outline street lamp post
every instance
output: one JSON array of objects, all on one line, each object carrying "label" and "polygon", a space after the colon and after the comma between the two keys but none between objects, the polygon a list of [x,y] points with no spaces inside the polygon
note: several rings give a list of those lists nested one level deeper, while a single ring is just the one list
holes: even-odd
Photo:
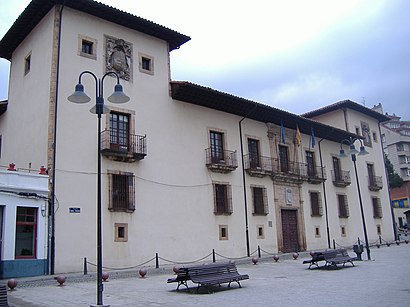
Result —
[{"label": "street lamp post", "polygon": [[[349,145],[350,149],[349,153],[351,156],[354,166],[356,181],[358,192],[361,215],[363,228],[365,240],[365,244],[367,253],[367,259],[371,261],[370,250],[368,240],[367,230],[366,225],[363,206],[359,181],[356,163],[356,153],[360,156],[367,155],[368,153],[363,145],[362,140],[358,138],[354,138],[350,137],[349,139],[342,140],[340,146],[340,151],[339,155],[342,159],[347,156],[344,151],[342,147],[343,143]],[[360,152],[356,150],[354,143],[358,140],[360,143]]]},{"label": "street lamp post", "polygon": [[96,75],[90,71],[83,71],[79,76],[79,81],[75,88],[75,92],[67,98],[69,101],[75,103],[87,103],[92,99],[84,93],[84,87],[81,82],[81,79],[84,74],[89,74],[94,78],[96,86],[96,105],[90,109],[90,112],[98,115],[97,146],[97,155],[98,159],[97,164],[97,306],[103,306],[102,262],[102,220],[101,197],[101,122],[102,114],[105,114],[109,112],[108,108],[104,106],[103,89],[104,78],[109,75],[116,77],[117,81],[112,95],[108,97],[108,100],[113,103],[123,103],[127,102],[131,99],[123,93],[122,87],[119,82],[119,76],[114,72],[107,72],[100,80]]}]

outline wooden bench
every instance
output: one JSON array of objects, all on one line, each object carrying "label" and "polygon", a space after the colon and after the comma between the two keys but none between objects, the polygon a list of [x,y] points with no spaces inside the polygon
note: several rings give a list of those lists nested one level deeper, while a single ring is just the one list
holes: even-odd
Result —
[{"label": "wooden bench", "polygon": [[329,267],[332,266],[337,267],[337,264],[343,264],[343,266],[348,262],[354,266],[353,260],[354,262],[357,257],[350,257],[347,252],[347,250],[342,248],[343,249],[338,249],[318,251],[311,253],[312,258],[308,260],[304,260],[302,264],[309,264],[309,270],[313,264],[314,266],[319,267],[319,261],[325,261],[325,267]]},{"label": "wooden bench", "polygon": [[197,284],[197,291],[202,286],[209,287],[213,285],[220,285],[224,283],[228,283],[228,288],[232,282],[236,282],[241,288],[240,280],[250,279],[247,274],[242,274],[238,273],[236,265],[234,262],[228,262],[224,263],[219,263],[205,264],[196,266],[184,267],[180,268],[176,277],[168,279],[167,282],[168,283],[178,282],[177,291],[182,284],[188,289],[189,289],[187,282],[191,280],[192,282]]},{"label": "wooden bench", "polygon": [[348,254],[346,249],[337,249],[332,253],[328,253],[324,254],[324,259],[325,257],[326,262],[325,266],[328,267],[332,266],[337,267],[338,264],[343,264],[344,267],[347,262],[353,265],[354,266],[353,260],[354,262],[357,258],[355,257],[350,257]]}]

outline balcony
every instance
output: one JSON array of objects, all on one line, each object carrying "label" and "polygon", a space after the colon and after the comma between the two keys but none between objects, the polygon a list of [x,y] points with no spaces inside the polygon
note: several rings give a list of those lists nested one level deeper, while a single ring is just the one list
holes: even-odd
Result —
[{"label": "balcony", "polygon": [[382,177],[380,176],[369,176],[368,179],[368,186],[369,190],[374,191],[378,191],[382,189],[383,188]]},{"label": "balcony", "polygon": [[255,177],[259,177],[261,178],[272,174],[272,158],[270,157],[251,155],[247,154],[249,155],[244,155],[244,163],[245,171],[251,176]]},{"label": "balcony", "polygon": [[105,130],[101,132],[101,154],[106,157],[112,160],[116,161],[129,162],[133,162],[141,160],[145,158],[146,154],[146,135],[143,136],[139,135],[128,135],[128,139],[123,142],[113,142],[110,136],[110,130]]},{"label": "balcony", "polygon": [[315,184],[319,184],[323,182],[327,179],[325,167],[315,166],[310,166],[309,164],[305,164],[306,170],[306,176],[309,183]]},{"label": "balcony", "polygon": [[208,169],[214,172],[227,173],[233,171],[238,167],[237,156],[236,151],[224,150],[216,150],[212,148],[205,149],[206,157],[206,165]]},{"label": "balcony", "polygon": [[306,178],[306,164],[297,162],[289,161],[282,161],[272,158],[272,172],[271,174],[272,180],[277,181],[297,183],[302,183]]},{"label": "balcony", "polygon": [[331,171],[332,177],[332,181],[335,186],[340,187],[345,187],[351,184],[350,171],[344,171],[342,170],[335,173],[335,171],[333,170]]}]

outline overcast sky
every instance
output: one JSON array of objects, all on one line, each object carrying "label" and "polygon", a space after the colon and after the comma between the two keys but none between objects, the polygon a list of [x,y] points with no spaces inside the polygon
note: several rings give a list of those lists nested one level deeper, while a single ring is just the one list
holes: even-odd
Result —
[{"label": "overcast sky", "polygon": [[[196,0],[101,0],[101,2],[175,30],[191,37],[190,41],[171,53],[171,71],[173,80],[188,81],[299,114],[345,99],[349,99],[370,107],[381,102],[385,112],[410,120],[410,0],[258,0]],[[4,35],[18,16],[28,4],[29,0],[0,0],[0,38]],[[9,62],[0,58],[0,100],[7,99]]]}]

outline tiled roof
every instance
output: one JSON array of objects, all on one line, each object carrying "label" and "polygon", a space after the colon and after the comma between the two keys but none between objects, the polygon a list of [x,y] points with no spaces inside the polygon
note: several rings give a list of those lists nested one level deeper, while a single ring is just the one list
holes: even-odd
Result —
[{"label": "tiled roof", "polygon": [[327,106],[302,114],[300,115],[307,118],[311,118],[334,111],[339,109],[348,108],[364,114],[374,118],[381,122],[390,120],[391,119],[387,116],[372,110],[366,107],[354,102],[350,100],[343,100]]},{"label": "tiled roof", "polygon": [[351,137],[358,137],[356,135],[334,127],[329,126],[307,118],[282,110],[269,106],[206,87],[183,81],[171,81],[171,95],[173,99],[221,111],[262,122],[267,123],[272,123],[278,125],[282,123],[285,128],[296,130],[297,125],[301,133],[311,135],[313,127],[315,138],[323,138],[337,142],[341,142],[344,139]]},{"label": "tiled roof", "polygon": [[0,42],[0,57],[10,60],[13,52],[18,46],[40,21],[55,5],[64,3],[64,5],[71,8],[103,19],[123,26],[169,42],[170,51],[179,48],[181,45],[190,40],[190,37],[179,33],[170,29],[147,20],[98,2],[90,0],[32,0],[5,35]]}]

